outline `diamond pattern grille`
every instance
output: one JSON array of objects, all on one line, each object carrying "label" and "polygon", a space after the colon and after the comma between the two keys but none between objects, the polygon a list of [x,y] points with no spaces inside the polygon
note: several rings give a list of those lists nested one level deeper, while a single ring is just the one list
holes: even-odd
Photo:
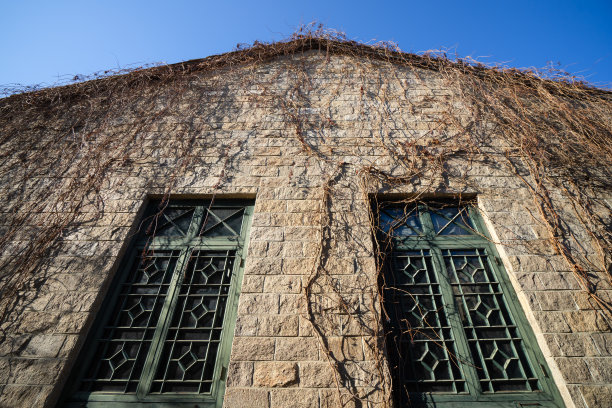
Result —
[{"label": "diamond pattern grille", "polygon": [[485,249],[474,249],[472,250],[444,250],[445,266],[449,277],[462,322],[475,363],[483,392],[516,391],[535,391],[540,389],[525,353],[523,341],[511,316],[498,281],[493,271],[489,266]]},{"label": "diamond pattern grille", "polygon": [[174,206],[164,209],[157,219],[155,225],[151,228],[149,232],[157,236],[163,236],[167,237],[176,236],[187,236],[196,207],[190,206]]},{"label": "diamond pattern grille", "polygon": [[431,219],[436,235],[469,235],[475,232],[473,224],[470,218],[466,207],[448,206],[450,207],[434,208],[430,210]]},{"label": "diamond pattern grille", "polygon": [[185,200],[177,202],[153,203],[148,209],[133,249],[133,266],[127,266],[118,276],[114,291],[106,302],[94,342],[87,345],[91,351],[75,379],[70,402],[80,406],[87,406],[88,401],[103,405],[110,401],[136,407],[169,405],[179,402],[193,406],[206,402],[206,406],[217,403],[223,394],[225,384],[220,380],[226,371],[232,332],[225,334],[224,329],[231,321],[226,314],[235,313],[238,291],[232,286],[233,274],[240,271],[235,264],[241,256],[246,236],[245,220],[252,213],[252,205],[244,201],[218,200],[206,203]]},{"label": "diamond pattern grille", "polygon": [[514,407],[519,402],[531,405],[556,407],[558,395],[547,374],[543,358],[535,345],[526,343],[534,341],[519,308],[513,301],[513,290],[492,252],[494,248],[486,237],[486,232],[473,207],[469,205],[460,206],[448,200],[408,206],[404,203],[381,202],[379,210],[379,241],[391,249],[385,260],[382,293],[384,298],[386,342],[393,379],[395,405],[400,406]]},{"label": "diamond pattern grille", "polygon": [[239,236],[241,232],[244,209],[242,208],[207,208],[204,222],[200,231],[200,235],[206,237],[229,236]]},{"label": "diamond pattern grille", "polygon": [[194,251],[189,261],[183,283],[181,286],[177,305],[163,347],[161,361],[153,382],[152,392],[157,393],[173,392],[192,393],[207,393],[211,390],[215,363],[220,340],[228,294],[231,282],[234,251]]},{"label": "diamond pattern grille", "polygon": [[398,252],[394,254],[390,270],[386,277],[385,300],[387,310],[390,315],[390,335],[388,339],[392,344],[391,351],[395,356],[394,361],[398,363],[397,371],[400,382],[407,392],[441,392],[462,393],[466,391],[465,378],[456,361],[457,352],[449,321],[444,307],[440,286],[433,267],[430,252],[426,250]]},{"label": "diamond pattern grille", "polygon": [[145,258],[139,257],[126,282],[122,284],[111,321],[104,327],[102,336],[96,343],[96,357],[81,385],[83,391],[108,391],[128,393],[135,392],[143,369],[144,361],[149,350],[160,312],[168,291],[170,281],[180,251],[159,251]]}]

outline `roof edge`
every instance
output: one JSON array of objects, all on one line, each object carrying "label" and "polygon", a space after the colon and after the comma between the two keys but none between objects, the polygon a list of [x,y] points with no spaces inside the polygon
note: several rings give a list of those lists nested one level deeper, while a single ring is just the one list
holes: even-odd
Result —
[{"label": "roof edge", "polygon": [[176,74],[186,74],[209,71],[256,62],[268,62],[276,58],[313,50],[324,51],[331,55],[346,55],[370,58],[374,60],[415,67],[439,72],[442,68],[454,68],[483,79],[495,79],[499,77],[510,75],[518,82],[528,86],[543,85],[551,92],[558,93],[559,85],[573,86],[594,96],[612,97],[612,90],[602,89],[583,81],[570,81],[570,76],[556,80],[542,77],[533,71],[515,68],[493,67],[474,61],[462,59],[451,60],[444,55],[428,54],[416,54],[394,49],[387,43],[371,45],[349,40],[314,36],[308,34],[296,36],[288,40],[269,43],[256,42],[246,48],[182,62],[138,69],[126,73],[116,74],[74,83],[18,93],[0,99],[4,104],[27,95],[31,98],[36,95],[48,100],[45,94],[57,94],[59,90],[65,96],[85,88],[93,88],[99,90],[116,81],[139,82],[143,76],[150,81],[162,80]]}]

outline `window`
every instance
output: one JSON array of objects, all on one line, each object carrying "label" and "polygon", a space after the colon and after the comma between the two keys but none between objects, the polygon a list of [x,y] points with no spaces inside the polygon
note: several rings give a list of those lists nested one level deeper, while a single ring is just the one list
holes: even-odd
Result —
[{"label": "window", "polygon": [[172,201],[160,210],[160,201],[149,206],[133,248],[114,282],[74,374],[68,406],[107,407],[111,406],[148,407],[155,405],[178,407],[220,407],[234,326],[245,246],[252,206],[248,202],[215,200],[214,202]]},{"label": "window", "polygon": [[381,277],[386,315],[387,350],[390,358],[396,402],[398,406],[507,407],[536,406],[551,407],[562,406],[558,392],[548,375],[548,369],[520,307],[508,278],[474,206],[470,204],[440,201],[415,204],[384,202],[378,204],[379,224],[379,244],[386,257]]}]

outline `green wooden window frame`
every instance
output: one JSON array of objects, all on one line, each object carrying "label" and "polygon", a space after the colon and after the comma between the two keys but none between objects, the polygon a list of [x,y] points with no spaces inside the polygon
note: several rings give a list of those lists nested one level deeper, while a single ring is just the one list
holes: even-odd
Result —
[{"label": "green wooden window frame", "polygon": [[385,329],[394,387],[396,406],[475,407],[564,407],[533,333],[517,300],[515,293],[474,202],[460,203],[446,199],[419,203],[379,202],[377,206],[379,234],[378,241],[385,256],[381,281],[386,316]]},{"label": "green wooden window frame", "polygon": [[76,365],[65,393],[65,407],[195,407],[204,408],[221,407],[223,398],[247,242],[253,210],[252,201],[217,199],[213,201],[171,200],[165,204],[155,200],[149,204],[132,247],[113,282]]}]

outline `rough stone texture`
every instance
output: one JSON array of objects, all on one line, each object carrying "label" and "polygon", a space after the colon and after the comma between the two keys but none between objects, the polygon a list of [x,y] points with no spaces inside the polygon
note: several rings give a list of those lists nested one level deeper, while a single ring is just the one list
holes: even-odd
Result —
[{"label": "rough stone texture", "polygon": [[319,397],[318,390],[314,389],[276,389],[270,391],[271,408],[319,408]]},{"label": "rough stone texture", "polygon": [[252,386],[253,378],[254,362],[238,362],[234,361],[229,364],[228,370],[227,383],[227,387],[248,387]]},{"label": "rough stone texture", "polygon": [[224,400],[224,407],[231,408],[245,407],[260,408],[270,408],[268,392],[265,390],[250,388],[228,388]]},{"label": "rough stone texture", "polygon": [[334,372],[327,361],[322,361],[318,362],[300,362],[300,385],[304,387],[321,388],[329,388],[333,387],[335,383]]},{"label": "rough stone texture", "polygon": [[256,387],[283,387],[297,385],[298,379],[298,367],[296,363],[278,362],[257,362],[255,366],[254,376],[253,380]]},{"label": "rough stone texture", "polygon": [[580,392],[584,399],[584,403],[589,407],[608,407],[612,406],[612,386],[609,385],[605,386],[583,386],[579,387]]},{"label": "rough stone texture", "polygon": [[0,403],[0,407],[4,408],[21,407],[32,407],[43,406],[45,402],[45,397],[51,392],[52,386],[40,386],[18,385],[8,384],[1,387]]},{"label": "rough stone texture", "polygon": [[266,338],[236,337],[233,343],[232,350],[232,355],[231,359],[235,361],[249,361],[270,360],[274,360],[275,346],[275,338]]},{"label": "rough stone texture", "polygon": [[308,361],[310,360],[317,361],[319,353],[319,344],[316,338],[312,337],[305,338],[303,337],[298,337],[294,338],[278,338],[276,343],[275,360],[300,361]]},{"label": "rough stone texture", "polygon": [[[383,406],[371,344],[381,321],[375,306],[377,274],[368,217],[368,203],[363,200],[357,168],[373,164],[392,173],[398,170],[379,140],[380,122],[370,107],[378,105],[382,85],[359,68],[365,63],[384,79],[389,116],[383,121],[393,127],[387,141],[424,138],[437,127],[438,100],[449,93],[435,72],[399,68],[386,63],[372,64],[346,57],[313,52],[297,57],[311,75],[310,106],[300,108],[307,119],[317,122],[322,111],[335,122],[319,132],[305,131],[309,141],[320,153],[346,163],[347,169],[332,187],[332,231],[325,268],[330,277],[324,286],[320,281],[311,288],[317,299],[317,327],[326,334],[331,354],[355,380],[353,392],[364,397],[362,405],[353,404],[349,393],[336,391],[335,375],[306,314],[303,291],[318,256],[322,187],[336,166],[305,152],[288,115],[280,110],[272,92],[292,86],[285,57],[264,64],[193,77],[190,90],[181,103],[199,108],[195,113],[171,113],[146,133],[144,149],[110,171],[102,186],[103,213],[94,204],[86,206],[78,226],[67,231],[58,250],[38,273],[40,286],[22,294],[26,304],[6,332],[9,336],[0,346],[0,407],[55,406],[93,318],[98,312],[109,281],[120,262],[122,251],[137,223],[138,212],[147,197],[163,195],[179,159],[173,143],[186,137],[181,131],[197,124],[191,149],[198,160],[183,170],[170,190],[173,197],[251,197],[256,202],[232,348],[224,405],[228,407],[294,407]],[[469,167],[462,162],[448,164],[448,186],[431,186],[429,194],[474,194],[523,307],[567,405],[591,408],[612,406],[612,334],[604,318],[581,293],[575,277],[563,259],[553,251],[541,223],[532,216],[538,211],[526,186],[503,166],[475,161]],[[24,204],[10,187],[13,181],[3,179],[2,197],[9,202],[0,212],[0,229],[10,225],[13,209]],[[44,211],[18,234],[0,257],[16,255],[48,213]],[[380,192],[375,185],[367,193],[412,194],[419,186],[406,184]],[[568,211],[564,219],[575,224],[569,203],[553,190],[555,202]],[[594,254],[583,227],[575,225],[575,236],[584,238],[586,257]],[[111,124],[119,128],[134,119],[127,113]],[[604,276],[597,276],[598,288],[609,293],[610,287]],[[42,119],[35,125],[51,133],[54,125]],[[343,295],[347,309],[337,309],[336,294]],[[40,183],[56,183],[42,177]],[[418,104],[427,98],[427,106]]]}]

